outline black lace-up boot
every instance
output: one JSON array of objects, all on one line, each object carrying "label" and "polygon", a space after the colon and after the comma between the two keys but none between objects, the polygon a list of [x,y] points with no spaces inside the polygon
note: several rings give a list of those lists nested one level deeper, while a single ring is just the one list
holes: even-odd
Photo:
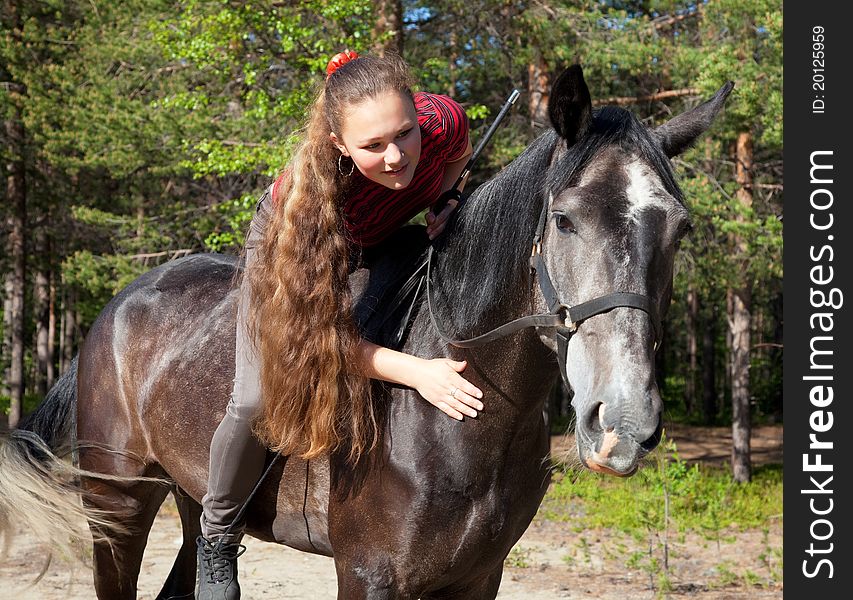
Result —
[{"label": "black lace-up boot", "polygon": [[220,542],[199,536],[197,542],[198,575],[195,600],[240,600],[240,588],[237,576],[237,559],[245,550],[245,546],[234,543]]}]

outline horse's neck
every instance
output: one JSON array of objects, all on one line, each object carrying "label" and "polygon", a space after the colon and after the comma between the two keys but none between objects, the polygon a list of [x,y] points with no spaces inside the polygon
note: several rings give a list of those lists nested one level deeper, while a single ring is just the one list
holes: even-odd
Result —
[{"label": "horse's neck", "polygon": [[[450,435],[458,435],[460,443],[468,447],[493,448],[500,453],[509,448],[520,450],[533,440],[527,439],[528,435],[542,426],[542,409],[558,373],[553,355],[542,343],[533,329],[528,329],[477,348],[461,349],[440,341],[427,316],[417,327],[418,338],[422,341],[408,350],[422,355],[441,356],[467,361],[467,366],[462,375],[484,392],[484,412],[478,417],[484,426],[451,429]],[[421,416],[438,422],[449,417],[428,406]]]}]

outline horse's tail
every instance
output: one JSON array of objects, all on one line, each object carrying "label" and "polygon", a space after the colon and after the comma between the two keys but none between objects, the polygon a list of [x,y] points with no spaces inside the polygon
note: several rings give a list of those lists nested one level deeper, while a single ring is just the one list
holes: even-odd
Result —
[{"label": "horse's tail", "polygon": [[0,556],[4,556],[10,546],[14,532],[19,529],[26,530],[42,542],[66,556],[78,556],[80,549],[89,544],[92,538],[85,528],[85,521],[101,526],[106,530],[115,530],[115,525],[104,512],[84,507],[80,500],[78,481],[81,476],[89,475],[72,464],[69,457],[75,446],[74,429],[76,402],[77,358],[51,389],[36,411],[25,420],[20,427],[0,436]]},{"label": "horse's tail", "polygon": [[43,401],[32,414],[27,417],[13,433],[30,432],[37,436],[56,454],[64,454],[70,450],[74,441],[74,418],[77,400],[76,393],[78,357],[74,357],[69,367],[49,391]]}]

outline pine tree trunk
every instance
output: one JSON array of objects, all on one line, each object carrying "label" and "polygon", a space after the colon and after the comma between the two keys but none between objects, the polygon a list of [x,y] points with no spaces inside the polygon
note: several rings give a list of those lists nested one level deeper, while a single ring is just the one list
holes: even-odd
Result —
[{"label": "pine tree trunk", "polygon": [[528,96],[529,102],[528,108],[531,121],[531,128],[536,129],[537,128],[547,127],[550,123],[547,111],[551,83],[551,79],[548,67],[540,53],[537,53],[536,61],[528,64],[528,88],[529,92]]},{"label": "pine tree trunk", "polygon": [[6,197],[10,210],[7,222],[8,237],[7,242],[7,251],[12,264],[7,290],[11,293],[9,307],[10,346],[9,351],[10,362],[8,384],[10,399],[10,407],[8,422],[10,428],[17,426],[21,416],[24,387],[25,277],[26,267],[26,201],[24,152],[24,129],[21,119],[20,111],[15,111],[5,123],[5,130],[9,160],[6,165]]},{"label": "pine tree trunk", "polygon": [[[60,376],[66,371],[65,354],[65,348],[66,340],[64,332],[65,332],[65,324],[66,312],[64,309],[60,309],[60,313],[59,328],[58,332],[59,336],[58,361],[58,375]],[[63,305],[67,303],[67,292],[64,288],[60,293],[62,299],[60,304]]]},{"label": "pine tree trunk", "polygon": [[34,380],[34,392],[42,398],[48,390],[47,375],[48,365],[51,361],[48,348],[49,324],[49,279],[48,274],[40,270],[36,275],[34,294],[34,310],[37,318],[35,339],[36,353]]},{"label": "pine tree trunk", "polygon": [[[732,456],[732,469],[734,480],[743,483],[751,480],[751,456],[750,447],[751,429],[750,406],[750,338],[752,290],[748,275],[744,273],[744,279],[739,286],[731,290],[731,311],[729,318],[732,340],[731,366],[732,388],[732,435],[733,439]],[[737,197],[740,204],[745,208],[750,208],[752,204],[751,172],[752,160],[752,141],[750,133],[740,133],[738,137],[736,155],[737,182],[739,186]],[[735,243],[738,254],[746,261],[747,246],[745,240],[736,236]]]},{"label": "pine tree trunk", "polygon": [[731,358],[732,364],[732,472],[736,482],[748,482],[751,478],[751,462],[750,441],[751,435],[749,357],[750,339],[750,308],[751,300],[749,288],[741,288],[733,293],[733,313],[731,317],[731,325],[733,341]]},{"label": "pine tree trunk", "polygon": [[699,307],[698,296],[695,290],[691,288],[687,294],[687,310],[686,321],[687,353],[688,357],[687,366],[688,371],[685,378],[685,409],[688,416],[692,415],[695,409],[696,403],[696,381],[698,368],[697,347],[698,349],[697,336],[697,324]]},{"label": "pine tree trunk", "polygon": [[457,40],[457,35],[455,31],[451,31],[449,35],[448,58],[448,84],[447,95],[451,98],[456,98],[457,70],[458,53]]},{"label": "pine tree trunk", "polygon": [[12,304],[11,300],[13,295],[13,272],[10,270],[5,273],[3,282],[4,286],[3,303],[3,328],[2,351],[0,364],[3,368],[0,391],[0,395],[10,397],[10,391],[8,385],[10,378],[11,348],[11,333],[12,329],[11,324]]},{"label": "pine tree trunk", "polygon": [[63,372],[69,368],[74,355],[74,349],[75,337],[77,326],[76,295],[72,286],[66,293],[66,303],[63,314],[63,330],[61,333],[62,338],[63,366]]},{"label": "pine tree trunk", "polygon": [[55,361],[56,312],[56,281],[53,271],[50,272],[49,295],[49,308],[48,331],[47,352],[49,359],[46,370],[46,385],[49,390],[53,385],[56,377],[54,365]]},{"label": "pine tree trunk", "polygon": [[716,315],[712,313],[710,318],[702,329],[702,383],[703,409],[704,423],[709,426],[715,423],[717,412],[716,362]]},{"label": "pine tree trunk", "polygon": [[726,366],[723,377],[724,383],[724,389],[729,391],[729,400],[731,400],[730,394],[732,387],[732,362],[731,358],[733,345],[733,337],[730,318],[734,311],[734,289],[727,289],[726,300],[726,313],[729,325],[726,329]]},{"label": "pine tree trunk", "polygon": [[376,4],[377,18],[374,31],[377,42],[375,47],[377,52],[381,55],[388,49],[402,56],[404,47],[403,24],[403,9],[401,0],[377,0]]},{"label": "pine tree trunk", "polygon": [[48,345],[50,310],[50,292],[49,255],[46,238],[42,229],[36,235],[36,251],[39,258],[39,267],[35,275],[33,295],[33,309],[36,320],[36,327],[35,340],[36,354],[34,378],[34,391],[39,397],[43,397],[47,390],[47,375],[48,365],[53,359],[49,356]]}]

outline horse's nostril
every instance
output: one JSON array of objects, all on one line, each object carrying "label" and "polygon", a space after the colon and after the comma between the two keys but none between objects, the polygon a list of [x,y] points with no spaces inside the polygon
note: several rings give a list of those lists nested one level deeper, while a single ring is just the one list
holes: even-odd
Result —
[{"label": "horse's nostril", "polygon": [[599,403],[590,410],[585,421],[586,428],[590,434],[597,436],[603,433],[603,427],[601,421],[601,415],[604,407],[603,403]]},{"label": "horse's nostril", "polygon": [[661,440],[662,436],[662,419],[659,417],[657,426],[653,434],[649,438],[644,441],[640,443],[640,447],[646,452],[650,452],[656,448]]}]

